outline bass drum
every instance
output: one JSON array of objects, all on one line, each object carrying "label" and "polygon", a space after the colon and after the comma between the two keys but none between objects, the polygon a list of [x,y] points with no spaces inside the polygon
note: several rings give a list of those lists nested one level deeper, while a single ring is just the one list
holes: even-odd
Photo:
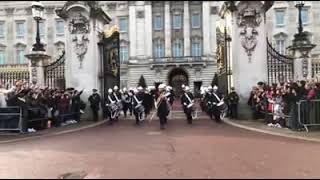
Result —
[{"label": "bass drum", "polygon": [[228,107],[226,103],[221,104],[220,106],[218,106],[220,113],[220,119],[224,119],[227,115],[228,109]]},{"label": "bass drum", "polygon": [[122,101],[118,102],[117,101],[117,105],[120,112],[123,108],[123,104]]}]

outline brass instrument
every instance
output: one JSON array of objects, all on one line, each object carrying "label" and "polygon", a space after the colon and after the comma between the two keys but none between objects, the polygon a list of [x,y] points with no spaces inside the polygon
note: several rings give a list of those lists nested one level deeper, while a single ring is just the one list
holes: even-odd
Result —
[{"label": "brass instrument", "polygon": [[156,111],[153,113],[149,120],[149,124],[150,123],[157,112],[157,110],[162,102],[163,100],[164,98],[165,100],[165,91],[161,92],[161,93],[158,98],[155,104]]}]

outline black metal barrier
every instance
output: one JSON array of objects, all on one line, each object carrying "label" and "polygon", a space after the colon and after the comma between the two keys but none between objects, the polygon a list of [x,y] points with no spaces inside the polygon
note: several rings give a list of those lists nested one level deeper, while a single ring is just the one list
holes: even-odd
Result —
[{"label": "black metal barrier", "polygon": [[320,99],[315,99],[313,100],[301,100],[298,102],[297,103],[297,117],[299,124],[305,128],[307,132],[309,131],[308,128],[308,126],[320,126]]},{"label": "black metal barrier", "polygon": [[5,108],[0,108],[0,131],[17,131],[21,132],[22,130],[22,111],[20,107],[9,107]]}]

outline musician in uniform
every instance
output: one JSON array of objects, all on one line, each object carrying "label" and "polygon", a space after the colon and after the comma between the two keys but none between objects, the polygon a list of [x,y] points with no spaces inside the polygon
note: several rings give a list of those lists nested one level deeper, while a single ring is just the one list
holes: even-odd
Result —
[{"label": "musician in uniform", "polygon": [[185,113],[187,118],[188,124],[192,124],[192,114],[194,101],[194,97],[192,93],[190,92],[190,88],[187,86],[186,85],[184,92],[184,93],[181,97],[181,102],[183,106],[184,112]]},{"label": "musician in uniform", "polygon": [[115,114],[114,114],[117,109],[116,104],[116,100],[113,94],[113,91],[110,87],[108,90],[108,94],[105,100],[106,102],[106,108],[107,112],[106,110],[107,115],[109,118],[109,124],[113,124],[114,118],[115,118]]},{"label": "musician in uniform", "polygon": [[218,88],[219,87],[215,86],[214,85],[212,94],[211,99],[212,97],[211,101],[213,105],[213,112],[216,122],[221,122],[220,115],[220,110],[218,105],[221,101],[222,97],[220,93],[218,92]]},{"label": "musician in uniform", "polygon": [[151,108],[153,105],[153,94],[152,96],[151,92],[153,88],[154,87],[148,86],[150,87],[147,87],[145,92],[144,95],[144,99],[143,104],[145,108],[145,112],[147,116],[150,113],[151,109]]},{"label": "musician in uniform", "polygon": [[165,86],[164,84],[160,84],[158,88],[159,90],[159,94],[157,95],[156,96],[155,106],[157,110],[157,116],[159,117],[160,123],[160,129],[165,129],[164,125],[165,125],[167,121],[167,117],[169,114],[169,110],[168,103],[167,99],[165,95]]},{"label": "musician in uniform", "polygon": [[237,108],[239,100],[239,96],[238,95],[235,91],[235,88],[233,87],[231,87],[231,92],[229,94],[227,100],[228,98],[228,103],[230,111],[230,118],[233,119],[237,119],[238,115],[238,111]]},{"label": "musician in uniform", "polygon": [[124,116],[126,119],[127,115],[127,112],[129,108],[129,107],[131,104],[131,98],[127,89],[127,88],[124,87],[123,90],[123,94],[122,98],[123,96],[123,102],[122,100],[123,104],[123,108]]},{"label": "musician in uniform", "polygon": [[144,115],[144,110],[145,110],[143,105],[144,95],[143,89],[140,85],[137,89],[139,91],[135,91],[137,92],[133,95],[133,101],[134,113],[136,121],[136,125],[139,125],[140,124],[140,120],[142,120]]},{"label": "musician in uniform", "polygon": [[[118,86],[114,86],[113,91],[114,89],[113,95],[116,100],[116,104],[118,107],[118,108],[120,112],[123,108],[122,99],[121,91],[120,93]],[[117,116],[116,117],[117,122],[120,114],[120,113],[119,112]]]},{"label": "musician in uniform", "polygon": [[205,105],[204,106],[205,112],[209,115],[211,119],[213,119],[212,114],[213,116],[213,106],[212,102],[213,96],[212,92],[213,90],[212,86],[210,86],[206,89],[208,90],[205,92],[203,100]]},{"label": "musician in uniform", "polygon": [[93,114],[93,119],[94,121],[98,121],[99,119],[99,112],[100,108],[101,98],[97,91],[97,89],[93,89],[93,94],[89,96],[88,101],[90,102],[90,106]]}]

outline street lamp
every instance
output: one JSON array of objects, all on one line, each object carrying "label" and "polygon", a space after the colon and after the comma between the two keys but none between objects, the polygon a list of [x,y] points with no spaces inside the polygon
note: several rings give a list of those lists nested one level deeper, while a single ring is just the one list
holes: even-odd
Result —
[{"label": "street lamp", "polygon": [[43,18],[43,15],[44,7],[40,1],[34,1],[32,4],[32,13],[33,17],[35,20],[37,24],[37,29],[36,42],[33,46],[32,52],[33,51],[45,51],[44,46],[41,42],[40,40],[39,25],[40,20],[44,19]]},{"label": "street lamp", "polygon": [[303,31],[302,21],[301,12],[304,5],[304,1],[294,1],[296,9],[297,8],[298,8],[299,16],[299,24],[298,31],[300,35]]}]

